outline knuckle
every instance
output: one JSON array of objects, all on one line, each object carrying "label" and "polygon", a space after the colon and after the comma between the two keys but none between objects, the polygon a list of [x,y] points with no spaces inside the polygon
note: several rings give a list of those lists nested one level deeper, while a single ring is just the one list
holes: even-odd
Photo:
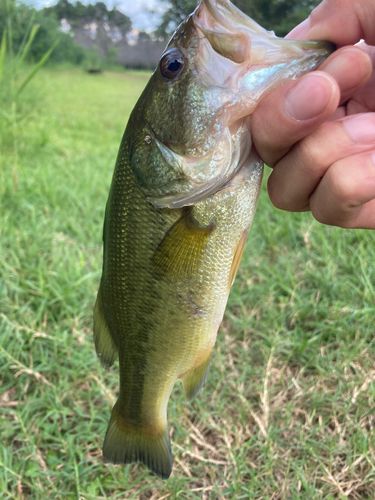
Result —
[{"label": "knuckle", "polygon": [[277,150],[272,142],[272,139],[270,138],[270,134],[260,132],[256,134],[254,132],[252,137],[254,145],[257,151],[263,160],[269,167],[273,168],[277,160],[278,155]]},{"label": "knuckle", "polygon": [[327,225],[338,226],[337,221],[334,220],[334,217],[332,217],[332,214],[326,211],[323,206],[318,203],[311,202],[310,207],[311,205],[311,212],[313,216],[319,223]]},{"label": "knuckle", "polygon": [[301,141],[296,145],[297,151],[297,156],[307,176],[308,175],[312,175],[316,176],[319,171],[323,174],[326,168],[327,157],[326,153],[325,148],[322,148],[322,144],[319,138],[316,134],[311,134]]},{"label": "knuckle", "polygon": [[338,164],[334,164],[328,171],[326,175],[326,180],[329,192],[330,192],[332,197],[338,202],[338,205],[344,209],[346,206],[349,210],[356,198],[356,193],[357,187],[356,183],[347,178],[344,174],[343,176]]},{"label": "knuckle", "polygon": [[323,212],[318,209],[313,209],[312,207],[312,214],[316,221],[322,224],[329,225],[335,225],[325,216],[324,212]]},{"label": "knuckle", "polygon": [[353,223],[358,213],[342,212],[337,212],[334,214],[323,211],[319,206],[314,206],[316,207],[312,207],[312,214],[315,219],[321,224],[339,227],[345,229],[355,227]]},{"label": "knuckle", "polygon": [[287,210],[288,208],[287,203],[285,203],[285,201],[283,197],[283,190],[272,182],[271,178],[270,178],[267,185],[269,197],[273,205],[277,208],[281,210]]},{"label": "knuckle", "polygon": [[340,161],[331,166],[325,175],[322,181],[323,189],[314,194],[310,200],[311,210],[314,217],[317,221],[323,224],[337,226],[343,228],[347,228],[354,227],[356,217],[361,209],[362,204],[358,196],[358,182],[345,172],[345,166]]},{"label": "knuckle", "polygon": [[311,205],[311,212],[314,218],[320,223],[326,225],[341,227],[346,227],[345,221],[346,217],[342,213],[337,211],[333,212],[327,209],[325,205],[318,202],[311,202],[310,207]]}]

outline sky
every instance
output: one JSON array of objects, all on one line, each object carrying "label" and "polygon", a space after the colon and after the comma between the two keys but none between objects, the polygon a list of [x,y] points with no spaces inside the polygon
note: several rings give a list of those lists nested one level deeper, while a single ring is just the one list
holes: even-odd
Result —
[{"label": "sky", "polygon": [[[160,1],[161,0],[104,0],[109,8],[113,7],[114,5],[122,12],[131,18],[132,22],[133,28],[148,31],[153,31],[160,22],[162,14],[168,7],[168,4]],[[39,8],[52,5],[57,2],[49,0],[29,0],[29,2]],[[84,3],[95,3],[97,0],[80,0]],[[73,4],[73,0],[69,0],[71,1]]]},{"label": "sky", "polygon": [[149,31],[155,29],[160,22],[162,13],[166,10],[167,4],[163,5],[163,3],[156,0],[118,0],[115,4],[119,10],[130,17],[134,28]]}]

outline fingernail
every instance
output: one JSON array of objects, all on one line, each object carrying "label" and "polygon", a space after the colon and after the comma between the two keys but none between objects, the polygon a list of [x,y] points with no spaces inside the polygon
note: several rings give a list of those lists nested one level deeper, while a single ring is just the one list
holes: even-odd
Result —
[{"label": "fingernail", "polygon": [[[318,116],[323,113],[330,103],[332,98],[333,88],[332,82],[323,74],[316,75],[310,74],[302,78],[292,90],[287,94],[285,104],[285,109],[291,118],[301,121],[310,119]],[[329,82],[329,87],[327,84],[327,79]]]},{"label": "fingernail", "polygon": [[347,132],[354,142],[362,144],[367,144],[375,142],[375,113],[365,113],[348,117],[342,120],[343,125]]},{"label": "fingernail", "polygon": [[286,35],[286,38],[293,38],[300,39],[305,37],[305,36],[308,32],[310,28],[310,18],[307,18],[293,29],[293,30]]}]

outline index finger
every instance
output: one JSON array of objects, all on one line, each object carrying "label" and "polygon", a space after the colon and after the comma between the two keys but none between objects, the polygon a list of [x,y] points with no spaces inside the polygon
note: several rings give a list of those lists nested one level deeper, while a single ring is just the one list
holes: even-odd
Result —
[{"label": "index finger", "polygon": [[375,45],[375,4],[374,0],[323,0],[311,13],[309,17],[288,34],[287,38],[330,40],[338,46],[351,45],[355,44],[363,38],[368,45]]},{"label": "index finger", "polygon": [[272,168],[284,156],[295,143],[311,133],[329,118],[337,108],[340,97],[340,92],[337,82],[327,73],[317,71],[304,76],[297,81],[292,82],[272,92],[261,101],[252,115],[252,134],[254,145],[265,163]]},{"label": "index finger", "polygon": [[334,113],[341,99],[346,99],[367,81],[371,74],[372,68],[371,60],[366,53],[356,47],[345,47],[332,54],[324,64],[324,72],[318,71],[307,75],[271,93],[260,102],[252,116],[252,134],[255,147],[262,158],[268,166],[273,167],[277,161],[285,155],[294,144],[315,130]]}]

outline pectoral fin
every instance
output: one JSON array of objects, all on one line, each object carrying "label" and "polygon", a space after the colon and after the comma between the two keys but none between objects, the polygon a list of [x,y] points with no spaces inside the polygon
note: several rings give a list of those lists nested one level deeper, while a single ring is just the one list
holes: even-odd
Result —
[{"label": "pectoral fin", "polygon": [[195,368],[180,379],[182,380],[185,392],[186,400],[190,402],[197,396],[204,384],[207,378],[208,373],[212,358],[212,352],[208,357],[208,358]]},{"label": "pectoral fin", "polygon": [[94,310],[94,339],[96,351],[102,365],[107,370],[115,361],[118,355],[118,351],[111,334],[104,316],[102,302],[102,296],[101,285],[98,292],[97,299]]},{"label": "pectoral fin", "polygon": [[154,275],[174,281],[186,279],[196,274],[198,270],[203,257],[206,246],[213,228],[212,226],[204,227],[200,227],[189,212],[175,223],[167,233],[154,254],[152,261]]}]

